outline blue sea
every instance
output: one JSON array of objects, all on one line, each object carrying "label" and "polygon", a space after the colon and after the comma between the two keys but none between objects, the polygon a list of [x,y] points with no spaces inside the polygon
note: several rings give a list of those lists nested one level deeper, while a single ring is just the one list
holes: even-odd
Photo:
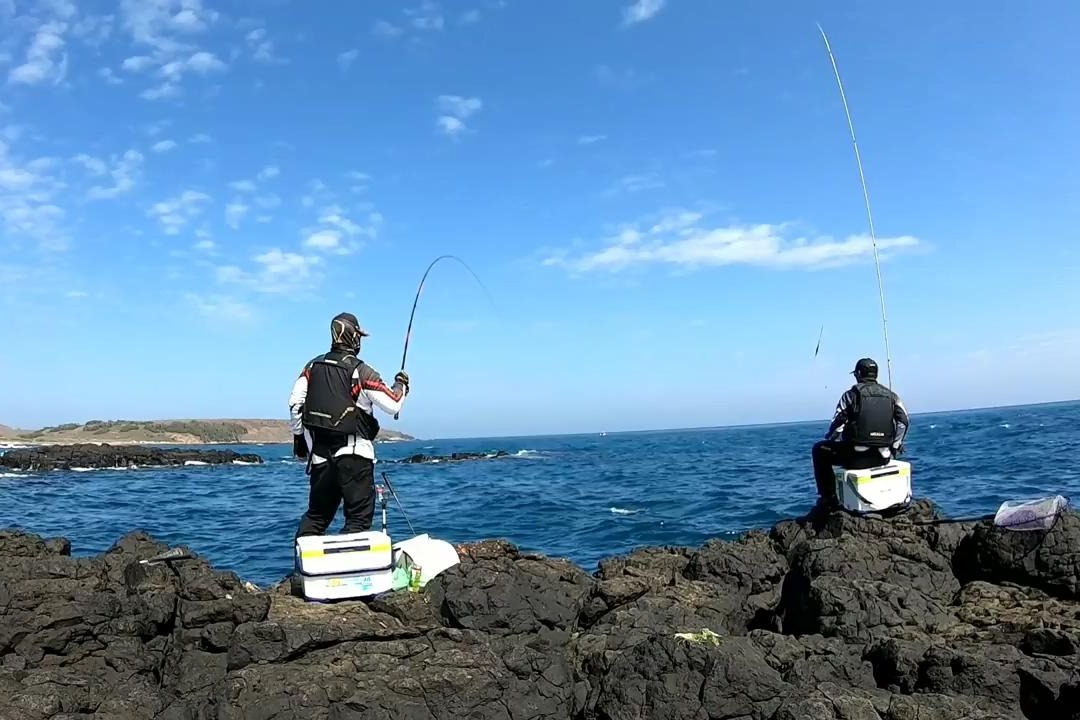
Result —
[{"label": "blue sea", "polygon": [[[649,545],[697,545],[712,537],[728,537],[806,512],[816,499],[810,459],[810,446],[823,435],[828,421],[782,425],[584,435],[407,442],[378,445],[381,461],[411,455],[506,450],[512,457],[447,464],[378,464],[377,470],[387,472],[415,529],[455,543],[502,536],[526,550],[568,557],[592,572],[601,558]],[[262,586],[276,582],[292,570],[293,533],[306,505],[308,485],[303,464],[290,458],[291,446],[263,445],[231,448],[262,455],[265,465],[7,474],[0,478],[0,527],[18,527],[44,535],[69,537],[74,555],[102,552],[127,531],[143,529],[168,544],[185,544],[214,563]],[[1080,498],[1080,402],[914,416],[904,459],[911,461],[915,496],[932,498],[952,517],[993,513],[1002,501],[1060,494]],[[390,533],[397,540],[411,535],[393,500],[388,509]],[[341,512],[331,530],[341,526]]]}]

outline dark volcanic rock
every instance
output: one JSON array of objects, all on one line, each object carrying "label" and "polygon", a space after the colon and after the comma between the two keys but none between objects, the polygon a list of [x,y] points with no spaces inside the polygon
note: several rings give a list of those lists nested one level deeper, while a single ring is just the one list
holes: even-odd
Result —
[{"label": "dark volcanic rock", "polygon": [[177,449],[134,445],[113,446],[106,444],[75,444],[47,446],[9,450],[0,457],[0,467],[18,470],[42,471],[58,469],[87,468],[121,468],[151,466],[173,466],[191,463],[209,464],[250,463],[263,463],[262,457],[254,454],[237,453],[229,450]]},{"label": "dark volcanic rock", "polygon": [[510,453],[504,450],[497,450],[497,451],[485,453],[471,452],[456,452],[449,455],[435,455],[415,454],[402,459],[390,462],[413,464],[435,464],[442,463],[492,459],[510,457]]},{"label": "dark volcanic rock", "polygon": [[1074,514],[1063,518],[1050,532],[1016,533],[974,523],[943,523],[931,504],[920,501],[907,515],[885,520],[813,515],[729,542],[712,541],[700,548],[649,548],[603,561],[594,576],[563,560],[524,553],[503,540],[459,546],[461,563],[433,580],[422,593],[394,592],[367,602],[308,603],[290,594],[288,580],[265,592],[197,558],[154,564],[139,563],[167,548],[139,532],[124,537],[98,557],[72,558],[68,541],[0,531],[0,720],[69,720],[77,717],[185,720],[315,718],[319,719],[676,720],[1080,720],[1080,604],[1075,549],[1080,547],[1080,523]]}]

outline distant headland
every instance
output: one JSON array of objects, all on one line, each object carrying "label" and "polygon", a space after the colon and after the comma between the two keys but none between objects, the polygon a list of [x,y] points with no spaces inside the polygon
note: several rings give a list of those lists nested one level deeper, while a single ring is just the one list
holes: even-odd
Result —
[{"label": "distant headland", "polygon": [[[291,443],[291,431],[287,421],[275,419],[187,419],[181,420],[137,421],[127,420],[94,420],[84,423],[71,423],[32,430],[18,429],[0,425],[0,443],[40,445],[86,443],[167,445]],[[412,436],[398,431],[382,429],[377,437],[377,442],[393,442],[413,440]]]}]

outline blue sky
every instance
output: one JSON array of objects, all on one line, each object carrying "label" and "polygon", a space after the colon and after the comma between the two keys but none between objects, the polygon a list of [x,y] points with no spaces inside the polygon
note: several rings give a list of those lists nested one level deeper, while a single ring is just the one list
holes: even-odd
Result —
[{"label": "blue sky", "polygon": [[909,3],[894,7],[813,2],[728,3],[685,0],[243,3],[208,0],[0,0],[0,421],[25,427],[98,418],[285,417],[288,388],[305,361],[327,347],[329,318],[348,309],[371,331],[362,354],[388,378],[397,370],[413,294],[425,266],[440,253],[458,254],[480,275],[495,302],[454,262],[435,267],[420,301],[408,363],[414,390],[396,427],[427,437],[568,432],[781,421],[828,416],[860,355],[885,363],[876,282],[858,176],[839,95],[816,23],[829,32],[858,132],[882,255],[895,384],[913,412],[1080,397],[1080,268],[1078,168],[1080,6],[1075,3]]}]

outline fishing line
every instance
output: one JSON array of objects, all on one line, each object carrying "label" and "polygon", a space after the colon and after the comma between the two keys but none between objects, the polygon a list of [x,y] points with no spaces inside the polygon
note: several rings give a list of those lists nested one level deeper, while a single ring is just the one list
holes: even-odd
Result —
[{"label": "fishing line", "polygon": [[[460,264],[472,275],[487,297],[494,311],[498,314],[498,310],[489,292],[475,272],[462,260],[458,257],[453,255],[441,255],[433,260],[426,269],[420,281],[411,310],[407,329],[400,370],[404,372],[410,342],[413,323],[418,302],[428,275],[434,266],[440,261],[446,259],[451,259],[456,261]],[[395,413],[394,418],[399,419],[399,413]]]},{"label": "fishing line", "polygon": [[834,73],[838,86],[851,137],[863,192],[869,227],[874,253],[882,317],[882,323],[885,345],[889,387],[892,388],[892,370],[887,327],[884,289],[869,196],[860,154],[857,143],[855,131],[837,64],[828,39],[825,32],[819,22],[818,27],[823,39]]}]

